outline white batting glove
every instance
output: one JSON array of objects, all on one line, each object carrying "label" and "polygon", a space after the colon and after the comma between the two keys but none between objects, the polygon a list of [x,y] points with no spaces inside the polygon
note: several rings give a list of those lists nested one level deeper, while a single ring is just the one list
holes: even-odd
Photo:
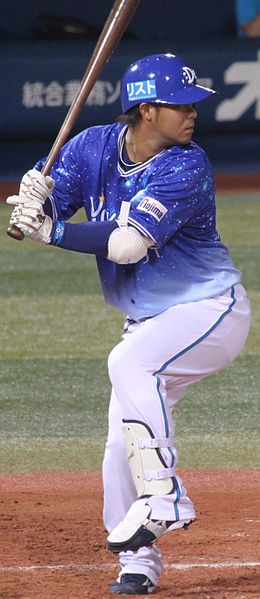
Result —
[{"label": "white batting glove", "polygon": [[38,200],[24,196],[16,195],[7,197],[6,203],[10,204],[15,206],[10,219],[10,226],[15,226],[19,228],[25,236],[45,244],[50,243],[53,222],[51,218],[44,214],[42,202]]},{"label": "white batting glove", "polygon": [[51,193],[55,185],[55,181],[49,176],[44,176],[41,172],[36,169],[31,169],[24,175],[21,181],[19,191],[19,195],[28,197],[36,199],[44,204],[47,198]]}]

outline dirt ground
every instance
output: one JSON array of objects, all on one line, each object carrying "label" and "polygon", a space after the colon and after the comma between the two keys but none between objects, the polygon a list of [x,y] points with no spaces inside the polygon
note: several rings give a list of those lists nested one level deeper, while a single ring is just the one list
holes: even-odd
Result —
[{"label": "dirt ground", "polygon": [[[108,599],[114,596],[108,592],[109,585],[117,576],[117,559],[105,549],[106,534],[102,522],[102,489],[100,473],[77,473],[73,474],[24,475],[0,474],[0,544],[0,599]],[[181,473],[197,509],[197,521],[187,530],[181,530],[168,534],[158,542],[164,556],[165,568],[153,597],[164,599],[174,599],[180,597],[188,599],[235,599],[260,598],[260,481],[259,470],[217,471],[194,471]]]}]

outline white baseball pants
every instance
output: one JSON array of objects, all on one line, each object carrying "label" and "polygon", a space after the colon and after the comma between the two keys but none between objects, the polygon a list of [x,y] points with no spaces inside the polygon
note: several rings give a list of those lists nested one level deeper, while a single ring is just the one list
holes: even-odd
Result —
[{"label": "white baseball pants", "polygon": [[[172,409],[175,403],[180,400],[188,386],[228,366],[240,353],[248,336],[250,321],[250,307],[244,288],[239,283],[220,296],[196,302],[176,305],[155,317],[130,325],[122,340],[111,352],[108,362],[109,374],[112,386],[112,392],[109,413],[109,429],[103,465],[104,505],[104,524],[109,532],[121,521],[136,498],[136,491],[127,459],[122,432],[122,419],[137,420],[148,425],[156,438],[174,436],[174,424]],[[152,508],[152,518],[168,520],[180,520],[195,517],[194,505],[188,496],[180,478],[176,475],[176,492],[172,495],[154,496],[148,500]],[[123,572],[144,573],[156,584],[162,568],[162,564],[159,550],[154,546],[150,548],[142,548],[136,553],[128,552],[120,554],[120,561]],[[173,447],[160,450],[168,468],[177,464],[177,450]]]}]

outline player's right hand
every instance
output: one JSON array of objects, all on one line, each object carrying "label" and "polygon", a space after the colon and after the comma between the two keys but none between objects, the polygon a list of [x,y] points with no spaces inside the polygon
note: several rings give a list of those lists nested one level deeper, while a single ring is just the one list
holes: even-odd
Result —
[{"label": "player's right hand", "polygon": [[22,231],[23,235],[32,239],[42,242],[46,244],[50,243],[53,220],[44,213],[42,202],[35,198],[17,195],[7,197],[6,203],[10,205],[14,205],[15,207],[11,215],[10,222],[10,227],[15,227]]},{"label": "player's right hand", "polygon": [[41,172],[34,168],[28,171],[23,177],[21,181],[19,191],[19,195],[32,198],[37,200],[44,204],[47,199],[51,193],[54,187],[55,183],[53,179],[49,176],[44,176]]}]

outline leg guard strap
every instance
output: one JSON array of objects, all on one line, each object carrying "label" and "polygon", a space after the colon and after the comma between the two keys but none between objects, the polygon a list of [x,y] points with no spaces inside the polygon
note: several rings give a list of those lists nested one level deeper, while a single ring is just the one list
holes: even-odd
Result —
[{"label": "leg guard strap", "polygon": [[173,468],[164,468],[166,469],[160,471],[158,470],[152,470],[146,471],[144,472],[144,476],[145,480],[149,481],[156,480],[161,480],[168,479],[171,477],[175,476],[176,474],[175,468],[171,467]]},{"label": "leg guard strap", "polygon": [[161,438],[139,439],[138,444],[141,449],[146,448],[144,447],[155,448],[163,448],[172,447],[173,445],[173,437],[164,437],[166,438]]}]

